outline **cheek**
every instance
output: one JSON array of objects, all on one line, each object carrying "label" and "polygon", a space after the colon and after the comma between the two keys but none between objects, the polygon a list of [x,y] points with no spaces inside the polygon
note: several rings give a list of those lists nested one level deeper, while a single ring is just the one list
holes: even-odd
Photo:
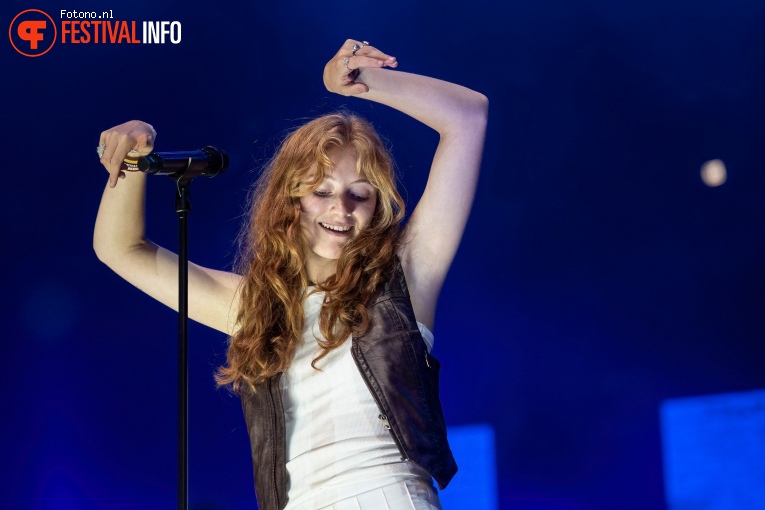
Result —
[{"label": "cheek", "polygon": [[315,215],[312,210],[310,200],[305,200],[304,197],[299,200],[299,219],[301,228],[305,234],[310,230],[310,226],[312,225]]},{"label": "cheek", "polygon": [[299,199],[299,208],[301,216],[301,221],[303,221],[306,216],[315,216],[317,213],[317,202],[312,198],[314,197],[306,196]]},{"label": "cheek", "polygon": [[359,216],[363,219],[365,226],[370,224],[373,218],[376,208],[376,201],[368,201],[370,202],[365,202],[359,210],[360,214]]}]

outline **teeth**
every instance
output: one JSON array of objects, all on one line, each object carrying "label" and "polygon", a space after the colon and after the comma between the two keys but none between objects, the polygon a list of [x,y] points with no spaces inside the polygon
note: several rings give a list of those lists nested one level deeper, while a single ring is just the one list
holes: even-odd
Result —
[{"label": "teeth", "polygon": [[352,226],[343,226],[345,227],[336,226],[320,222],[320,224],[324,227],[335,231],[342,232],[346,232],[350,230]]}]

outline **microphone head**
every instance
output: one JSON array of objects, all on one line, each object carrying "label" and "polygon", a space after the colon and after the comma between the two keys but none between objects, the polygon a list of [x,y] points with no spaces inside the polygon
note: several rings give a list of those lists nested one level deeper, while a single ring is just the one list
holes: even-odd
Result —
[{"label": "microphone head", "polygon": [[229,162],[229,158],[226,152],[218,149],[212,146],[206,146],[200,149],[208,155],[208,162],[206,168],[201,174],[207,177],[213,177],[223,172],[228,168]]},{"label": "microphone head", "polygon": [[158,171],[162,169],[162,158],[156,153],[153,152],[149,154],[138,159],[137,166],[139,171],[144,173],[153,174],[157,173]]},{"label": "microphone head", "polygon": [[138,159],[137,164],[138,170],[144,173],[166,175],[174,179],[181,178],[190,180],[200,175],[212,177],[226,170],[229,163],[229,159],[226,153],[211,146],[207,146],[199,150],[174,152],[152,153]]}]

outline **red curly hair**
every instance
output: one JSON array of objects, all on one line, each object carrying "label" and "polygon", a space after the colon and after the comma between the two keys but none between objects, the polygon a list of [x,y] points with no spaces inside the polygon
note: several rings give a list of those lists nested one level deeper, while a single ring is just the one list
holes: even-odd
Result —
[{"label": "red curly hair", "polygon": [[291,133],[283,142],[254,187],[251,195],[249,219],[240,234],[239,272],[244,275],[237,319],[238,329],[230,339],[226,365],[219,368],[215,378],[219,385],[230,385],[237,393],[244,382],[254,389],[269,378],[287,369],[293,359],[297,343],[302,339],[304,320],[303,305],[309,283],[305,263],[305,244],[301,227],[299,198],[312,192],[333,169],[327,152],[336,147],[352,147],[357,156],[357,170],[376,188],[377,204],[371,223],[346,245],[338,258],[336,272],[317,287],[326,294],[319,318],[319,327],[326,341],[320,341],[321,352],[312,365],[343,343],[353,331],[360,335],[368,330],[369,320],[366,305],[379,288],[392,274],[404,213],[404,203],[396,188],[392,159],[374,128],[366,120],[351,114],[342,113],[324,116],[311,121]]}]

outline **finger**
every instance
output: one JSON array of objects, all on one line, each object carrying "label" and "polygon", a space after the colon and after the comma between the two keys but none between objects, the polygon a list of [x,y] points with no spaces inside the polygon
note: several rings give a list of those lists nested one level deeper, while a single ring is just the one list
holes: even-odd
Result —
[{"label": "finger", "polygon": [[[394,59],[396,58],[383,52],[372,45],[366,44],[362,41],[357,41],[349,38],[342,46],[336,55],[343,56],[352,56],[356,55],[369,56],[374,58],[378,58],[382,60]],[[354,53],[354,48],[358,47],[358,48]]]},{"label": "finger", "polygon": [[110,175],[109,184],[110,188],[116,186],[119,176],[121,172],[120,168],[129,151],[135,144],[135,139],[127,134],[116,132],[110,133],[107,143],[107,148],[105,149],[102,163],[103,163]]},{"label": "finger", "polygon": [[355,84],[349,86],[348,89],[348,95],[356,95],[368,92],[369,89],[368,86],[362,83],[353,83]]},{"label": "finger", "polygon": [[[381,60],[385,62],[391,64],[396,62],[396,57],[387,54],[381,51],[373,46],[362,46],[360,43],[361,48],[355,52],[355,56],[364,56]],[[351,52],[353,52],[351,46]]]},{"label": "finger", "polygon": [[135,147],[136,142],[134,137],[122,134],[117,137],[117,145],[109,161],[110,171],[116,174],[119,174],[120,168],[124,160],[127,156],[128,152]]},{"label": "finger", "polygon": [[156,132],[151,125],[146,125],[151,131],[151,133],[146,132],[143,128],[136,134],[136,144],[132,151],[143,156],[151,153],[154,147],[154,141],[156,137]]},{"label": "finger", "polygon": [[136,139],[135,146],[130,149],[129,153],[133,156],[143,156],[147,155],[153,151],[154,144],[151,135],[145,133],[141,133]]},{"label": "finger", "polygon": [[[108,138],[108,131],[103,131],[99,137],[99,144],[97,148],[97,152],[99,156],[99,162],[103,165],[105,160],[104,158],[104,154],[107,145],[106,142]],[[111,186],[111,181],[110,184]]]},{"label": "finger", "polygon": [[358,45],[360,47],[364,45],[363,41],[359,41],[352,39],[347,39],[342,45],[339,50],[337,55],[344,54],[347,52],[352,52],[354,45]]},{"label": "finger", "polygon": [[380,59],[363,56],[359,56],[357,53],[357,56],[349,58],[348,67],[351,71],[357,69],[367,67],[382,67],[385,63],[385,61]]},{"label": "finger", "polygon": [[142,156],[149,154],[150,152],[154,150],[154,137],[147,133],[141,133],[136,140],[135,148],[130,152],[136,152]]},{"label": "finger", "polygon": [[116,149],[118,132],[113,131],[107,131],[102,134],[100,142],[105,146],[100,161],[110,175],[108,183],[109,187],[113,188],[117,182],[117,174],[114,173],[110,167],[110,162]]}]

